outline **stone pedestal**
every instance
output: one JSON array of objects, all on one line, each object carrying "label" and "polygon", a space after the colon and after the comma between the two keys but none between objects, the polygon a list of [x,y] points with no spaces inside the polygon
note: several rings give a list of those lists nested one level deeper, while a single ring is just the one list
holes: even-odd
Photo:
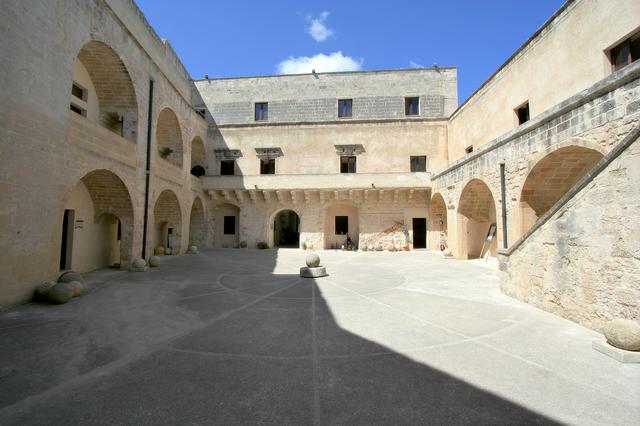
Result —
[{"label": "stone pedestal", "polygon": [[300,276],[306,278],[317,278],[327,276],[326,269],[326,268],[322,266],[317,266],[319,267],[301,267],[300,270]]},{"label": "stone pedestal", "polygon": [[640,352],[633,351],[629,351],[622,349],[617,348],[611,345],[604,341],[598,340],[592,342],[592,347],[596,350],[622,363],[640,363]]}]

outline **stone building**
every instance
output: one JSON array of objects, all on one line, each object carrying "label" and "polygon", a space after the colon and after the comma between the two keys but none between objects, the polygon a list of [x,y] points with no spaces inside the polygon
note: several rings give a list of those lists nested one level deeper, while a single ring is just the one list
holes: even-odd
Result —
[{"label": "stone building", "polygon": [[448,247],[457,259],[488,257],[498,258],[503,292],[598,330],[613,315],[640,320],[640,188],[638,134],[640,111],[640,9],[633,0],[569,0],[472,95],[458,106],[456,68],[416,69],[192,80],[167,41],[159,38],[132,0],[69,0],[50,2],[8,0],[0,2],[1,108],[0,204],[1,248],[0,308],[29,300],[35,286],[69,268],[82,272],[115,265],[126,269],[133,258],[150,256],[157,247],[171,247],[174,253],[183,254],[189,246],[253,249],[259,246],[316,249],[403,250]]}]

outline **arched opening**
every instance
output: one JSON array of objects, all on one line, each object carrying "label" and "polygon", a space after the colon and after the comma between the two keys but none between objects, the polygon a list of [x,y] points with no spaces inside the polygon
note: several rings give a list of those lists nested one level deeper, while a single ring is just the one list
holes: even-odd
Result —
[{"label": "arched opening", "polygon": [[72,269],[82,273],[110,266],[128,266],[132,256],[133,222],[133,209],[129,192],[120,178],[108,170],[97,170],[89,173],[79,180],[65,201],[60,254],[60,269]]},{"label": "arched opening", "polygon": [[359,215],[357,207],[349,204],[334,204],[328,206],[325,211],[324,236],[325,249],[339,249],[343,247],[348,248],[349,240],[354,250],[358,248],[359,238]]},{"label": "arched opening", "polygon": [[470,259],[488,256],[495,256],[497,247],[496,229],[496,211],[494,199],[488,186],[482,181],[478,179],[473,179],[464,188],[461,195],[458,208],[458,236],[459,240],[457,258]]},{"label": "arched opening", "polygon": [[120,58],[110,47],[103,43],[92,40],[81,49],[74,64],[73,79],[71,90],[70,108],[72,112],[81,115],[132,142],[136,143],[138,119],[137,104],[134,87],[128,71]]},{"label": "arched opening", "polygon": [[570,190],[604,155],[595,150],[578,146],[569,146],[554,151],[542,158],[529,173],[522,188],[519,205],[520,223],[520,236],[530,229],[533,224]]},{"label": "arched opening", "polygon": [[189,246],[195,245],[199,248],[204,248],[206,241],[206,226],[204,208],[200,198],[196,197],[193,202],[190,216],[189,239]]},{"label": "arched opening", "polygon": [[216,207],[215,212],[214,246],[220,248],[235,248],[239,247],[239,232],[240,226],[239,222],[240,216],[240,209],[234,205],[225,203]]},{"label": "arched opening", "polygon": [[447,246],[447,218],[446,205],[444,199],[440,193],[435,193],[432,198],[429,209],[429,237],[428,248],[432,250],[440,250],[442,245]]},{"label": "arched opening", "polygon": [[153,247],[171,248],[171,254],[177,254],[181,253],[181,225],[182,227],[180,205],[177,196],[170,190],[164,190],[157,199],[154,208],[154,222]]},{"label": "arched opening", "polygon": [[183,142],[181,130],[177,116],[170,108],[164,108],[160,113],[157,120],[156,131],[156,138],[158,155],[162,158],[180,168],[182,168],[183,162]]},{"label": "arched opening", "polygon": [[273,246],[281,248],[298,248],[300,240],[300,219],[297,213],[292,210],[284,210],[276,214],[273,223]]},{"label": "arched opening", "polygon": [[205,150],[203,141],[200,137],[196,136],[193,140],[191,144],[191,168],[190,170],[192,175],[198,177],[203,176],[205,173],[204,160],[205,162]]}]

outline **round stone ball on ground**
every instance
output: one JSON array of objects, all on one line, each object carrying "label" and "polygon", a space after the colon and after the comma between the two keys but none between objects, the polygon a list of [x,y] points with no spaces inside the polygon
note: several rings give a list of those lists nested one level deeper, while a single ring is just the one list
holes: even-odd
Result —
[{"label": "round stone ball on ground", "polygon": [[70,284],[72,289],[73,289],[73,297],[77,297],[84,293],[84,284],[83,284],[79,281],[72,281],[68,284]]},{"label": "round stone ball on ground", "polygon": [[151,256],[148,261],[149,266],[154,267],[159,267],[161,263],[161,261],[160,257],[156,256]]},{"label": "round stone ball on ground", "polygon": [[53,286],[57,284],[57,282],[53,281],[51,281],[38,285],[34,291],[34,300],[39,301],[46,301],[48,298],[48,293]]},{"label": "round stone ball on ground", "polygon": [[143,259],[141,258],[137,258],[132,261],[132,267],[136,269],[146,268],[146,261]]},{"label": "round stone ball on ground", "polygon": [[306,265],[311,268],[318,267],[320,264],[320,258],[318,254],[314,253],[311,253],[306,256]]},{"label": "round stone ball on ground", "polygon": [[48,299],[51,303],[58,304],[63,304],[68,302],[73,296],[74,291],[71,283],[65,282],[55,284],[47,293]]},{"label": "round stone ball on ground", "polygon": [[609,344],[620,349],[631,351],[640,351],[640,324],[634,321],[620,318],[615,318],[604,326],[604,334]]},{"label": "round stone ball on ground", "polygon": [[84,284],[84,280],[80,274],[74,271],[66,271],[60,275],[57,281],[58,282],[67,282],[78,281]]}]

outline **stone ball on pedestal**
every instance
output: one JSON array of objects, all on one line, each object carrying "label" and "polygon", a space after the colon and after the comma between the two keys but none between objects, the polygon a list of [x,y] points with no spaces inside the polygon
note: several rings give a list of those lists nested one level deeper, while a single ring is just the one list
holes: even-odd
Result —
[{"label": "stone ball on pedestal", "polygon": [[611,345],[620,349],[631,351],[640,351],[640,324],[634,321],[620,318],[616,318],[606,324],[603,331],[608,343]]},{"label": "stone ball on pedestal", "polygon": [[314,253],[311,253],[306,256],[306,265],[311,268],[320,266],[320,258],[318,254]]},{"label": "stone ball on pedestal", "polygon": [[73,288],[71,284],[67,282],[56,283],[47,293],[48,300],[52,303],[59,304],[63,304],[68,302],[73,296]]}]

